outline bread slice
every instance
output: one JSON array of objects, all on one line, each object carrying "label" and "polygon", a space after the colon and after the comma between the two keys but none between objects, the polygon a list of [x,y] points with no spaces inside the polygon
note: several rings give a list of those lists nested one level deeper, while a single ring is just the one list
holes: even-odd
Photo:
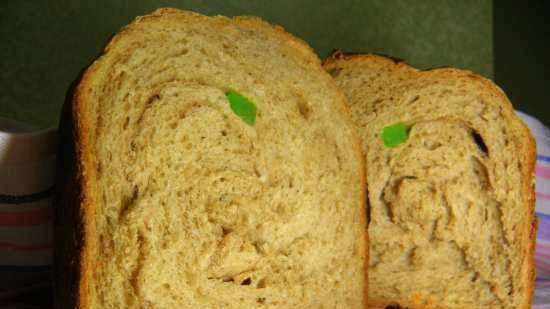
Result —
[{"label": "bread slice", "polygon": [[60,167],[57,219],[57,296],[59,308],[109,309],[120,308],[305,308],[366,308],[366,268],[367,252],[364,173],[359,137],[354,133],[344,97],[309,47],[281,29],[253,17],[210,17],[173,9],[160,9],[147,16],[139,17],[111,40],[101,57],[88,68],[76,88],[65,118],[62,122],[63,140]]},{"label": "bread slice", "polygon": [[370,225],[369,302],[371,306],[395,305],[412,308],[465,309],[500,308],[529,309],[533,290],[533,246],[536,225],[533,210],[533,172],[535,156],[534,141],[525,125],[517,118],[510,103],[503,92],[490,81],[467,71],[452,69],[417,70],[400,61],[373,55],[346,55],[337,52],[323,64],[347,96],[351,106],[352,117],[359,129],[366,158],[368,197],[370,208]]}]

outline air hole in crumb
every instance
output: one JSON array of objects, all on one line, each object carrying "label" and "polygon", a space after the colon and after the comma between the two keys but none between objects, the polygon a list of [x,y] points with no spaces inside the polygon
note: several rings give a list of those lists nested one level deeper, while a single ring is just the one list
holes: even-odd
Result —
[{"label": "air hole in crumb", "polygon": [[159,94],[155,94],[148,98],[148,100],[146,102],[146,107],[148,107],[152,105],[153,103],[161,98]]},{"label": "air hole in crumb", "polygon": [[342,68],[337,68],[339,67],[331,69],[327,72],[333,77],[337,77],[339,75],[342,70]]},{"label": "air hole in crumb", "polygon": [[488,154],[488,149],[483,139],[479,133],[473,130],[471,134],[474,141],[478,147],[479,150],[487,156]]},{"label": "air hole in crumb", "polygon": [[123,124],[123,130],[126,130],[128,126],[129,122],[129,117],[126,117]]},{"label": "air hole in crumb", "polygon": [[257,298],[257,302],[259,303],[263,303],[261,304],[265,303],[265,300],[267,300],[263,297],[259,297],[261,298]]},{"label": "air hole in crumb", "polygon": [[413,97],[409,102],[409,104],[412,103],[416,102],[417,100],[418,102],[419,96],[417,95]]},{"label": "air hole in crumb", "polygon": [[310,115],[311,111],[311,109],[308,104],[304,99],[300,97],[297,103],[297,106],[300,113],[303,117],[303,118],[308,119]]},{"label": "air hole in crumb", "polygon": [[423,143],[423,145],[426,149],[430,150],[434,150],[442,146],[441,142],[429,140],[425,140]]},{"label": "air hole in crumb", "polygon": [[266,280],[263,278],[259,280],[256,286],[258,287],[256,288],[265,288],[266,286]]},{"label": "air hole in crumb", "polygon": [[261,173],[260,172],[256,166],[254,166],[254,172],[256,176],[256,177],[260,178],[261,177]]},{"label": "air hole in crumb", "polygon": [[232,230],[230,228],[222,226],[222,236],[225,236],[232,232]]},{"label": "air hole in crumb", "polygon": [[369,193],[368,186],[365,191],[365,197],[366,203],[365,201],[366,209],[366,214],[365,212],[367,225],[367,228],[369,224],[370,226],[371,218],[371,208],[368,197],[369,195]]},{"label": "air hole in crumb", "polygon": [[[262,244],[256,241],[252,243],[257,253],[258,252],[262,252],[265,250],[262,250]],[[264,280],[265,279],[261,279],[258,284],[259,285],[261,285]],[[256,229],[258,229],[262,226],[257,224]],[[263,283],[264,285],[265,283],[265,282]]]},{"label": "air hole in crumb", "polygon": [[[338,170],[342,170],[342,160],[338,152],[337,151],[335,155],[337,162]],[[337,148],[336,144],[335,147]]]},{"label": "air hole in crumb", "polygon": [[119,213],[119,218],[125,216],[125,215],[128,211],[130,209],[134,206],[138,198],[139,194],[139,189],[138,187],[134,185],[131,195],[123,197],[121,201],[121,205]]},{"label": "air hole in crumb", "polygon": [[225,282],[234,282],[234,279],[232,278],[223,278],[222,281]]},{"label": "air hole in crumb", "polygon": [[222,130],[221,133],[222,136],[227,136],[227,132],[224,130]]},{"label": "air hole in crumb", "polygon": [[241,285],[250,285],[252,281],[251,278],[248,278],[244,279],[241,283]]}]

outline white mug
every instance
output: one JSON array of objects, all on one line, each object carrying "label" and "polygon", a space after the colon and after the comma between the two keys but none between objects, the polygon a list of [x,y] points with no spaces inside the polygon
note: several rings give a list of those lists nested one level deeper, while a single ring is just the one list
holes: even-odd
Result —
[{"label": "white mug", "polygon": [[0,295],[0,299],[39,285],[48,284],[51,270],[52,258],[52,221],[53,217],[52,200],[55,165],[56,133],[55,129],[38,130],[16,121],[0,118]]}]

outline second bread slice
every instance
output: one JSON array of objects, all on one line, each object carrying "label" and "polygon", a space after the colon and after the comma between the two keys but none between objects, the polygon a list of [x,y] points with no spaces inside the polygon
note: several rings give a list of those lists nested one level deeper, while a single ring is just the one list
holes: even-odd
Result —
[{"label": "second bread slice", "polygon": [[370,226],[369,304],[376,306],[396,305],[413,308],[483,309],[529,309],[533,288],[533,250],[535,227],[533,208],[533,194],[534,142],[527,128],[516,116],[505,94],[490,81],[466,71],[451,69],[420,71],[393,59],[372,55],[347,56],[335,53],[324,65],[350,100],[353,120],[359,128],[366,157],[367,171],[368,201],[371,207]]}]

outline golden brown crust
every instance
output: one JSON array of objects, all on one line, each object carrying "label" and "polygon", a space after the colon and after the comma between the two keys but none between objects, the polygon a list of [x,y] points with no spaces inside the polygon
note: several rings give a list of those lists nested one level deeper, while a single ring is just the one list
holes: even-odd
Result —
[{"label": "golden brown crust", "polygon": [[80,270],[80,280],[78,286],[78,298],[76,308],[86,309],[89,308],[89,292],[88,288],[90,279],[92,266],[90,264],[91,246],[90,236],[93,232],[93,224],[90,220],[94,204],[90,202],[90,188],[88,184],[92,175],[90,171],[92,164],[91,156],[92,156],[91,148],[89,144],[91,128],[90,127],[89,114],[84,111],[84,105],[87,101],[85,95],[85,88],[87,88],[89,76],[96,70],[93,64],[84,74],[82,79],[75,92],[73,104],[73,116],[75,127],[75,141],[77,152],[76,162],[79,166],[80,186],[82,193],[80,202],[78,206],[80,213],[80,219],[82,226],[82,242],[79,260]]},{"label": "golden brown crust", "polygon": [[60,124],[58,132],[59,138],[57,161],[56,184],[54,198],[54,245],[54,297],[56,309],[75,308],[78,297],[78,287],[80,268],[78,254],[81,248],[82,233],[78,207],[74,207],[80,199],[80,180],[76,158],[75,131],[73,119],[73,91],[76,83],[73,83],[68,92],[63,107]]},{"label": "golden brown crust", "polygon": [[[93,128],[93,124],[86,106],[90,100],[91,77],[96,73],[101,59],[101,55],[84,73],[70,100],[67,104],[71,107],[71,119],[62,118],[62,122],[69,122],[73,127],[70,143],[74,143],[74,157],[70,164],[76,167],[76,175],[79,180],[71,180],[71,186],[78,188],[79,192],[78,197],[65,207],[78,208],[78,214],[73,220],[78,223],[78,246],[74,253],[76,259],[74,267],[74,290],[71,301],[64,300],[63,308],[71,308],[90,309],[89,284],[91,280],[92,269],[99,265],[90,265],[92,256],[97,249],[93,246],[92,235],[95,235],[95,222],[90,221],[94,218],[95,206],[92,190],[90,183],[95,177],[94,163],[95,155],[91,143]],[[296,50],[311,69],[319,72],[327,84],[339,97],[339,104],[342,112],[350,119],[350,114],[346,99],[334,82],[321,66],[319,61],[308,44],[286,32],[282,27],[272,25],[256,17],[244,16],[229,18],[220,16],[215,18],[221,24],[230,22],[245,25],[278,38],[282,44],[289,44]],[[168,8],[162,8],[155,11],[149,15],[138,17],[130,24],[122,28],[116,35],[112,37],[103,50],[103,54],[107,53],[124,36],[129,34],[138,25],[152,18],[157,18],[169,15],[179,18],[190,18],[203,19],[208,17],[192,12]],[[363,222],[366,228],[366,186],[365,171],[360,138],[353,127],[353,133],[356,156],[361,164],[359,175],[363,190],[361,189],[359,205]],[[367,294],[368,244],[368,235],[365,227],[362,247],[365,247],[364,263],[365,281],[364,308],[368,308]],[[61,182],[70,181],[64,177]],[[62,294],[67,291],[55,291]],[[60,169],[67,169],[64,164]]]},{"label": "golden brown crust", "polygon": [[[360,175],[360,179],[362,188],[360,198],[360,214],[363,219],[362,225],[366,227],[364,235],[365,249],[364,248],[365,256],[365,264],[364,268],[365,274],[365,283],[364,290],[365,296],[364,298],[366,302],[364,306],[365,308],[369,308],[368,295],[368,276],[369,254],[368,229],[367,207],[369,207],[367,198],[366,171],[367,168],[365,158],[362,147],[361,139],[357,129],[353,123],[352,125],[354,140],[354,148],[361,166]],[[340,102],[342,102],[343,111],[348,119],[351,119],[351,111],[344,94],[340,92],[334,80],[330,77],[331,86],[335,86],[334,87],[341,98]]]},{"label": "golden brown crust", "polygon": [[[364,254],[364,271],[365,275],[364,288],[364,308],[368,308],[368,274],[369,252],[368,231],[367,210],[368,204],[366,190],[366,163],[362,148],[361,141],[357,130],[353,124],[352,127],[352,133],[354,141],[353,145],[356,156],[360,166],[359,175],[361,187],[359,205],[360,209],[361,225],[365,226],[364,234],[363,238],[364,238],[363,250]],[[337,90],[342,99],[341,101],[344,112],[351,123],[351,113],[345,97]],[[335,88],[336,86],[335,82],[331,80]]]},{"label": "golden brown crust", "polygon": [[[528,137],[526,149],[522,167],[523,181],[523,195],[525,198],[526,212],[528,217],[532,217],[531,224],[526,224],[526,230],[524,233],[524,242],[529,244],[526,250],[526,258],[523,263],[524,274],[526,283],[525,302],[519,309],[527,309],[531,308],[534,291],[535,271],[534,263],[535,243],[537,227],[537,218],[533,215],[534,211],[535,200],[534,179],[534,174],[536,159],[536,144],[534,139],[530,133]],[[528,130],[527,126],[521,122],[525,130]]]},{"label": "golden brown crust", "polygon": [[[520,273],[525,287],[524,303],[518,309],[531,309],[532,297],[534,290],[535,269],[534,264],[534,253],[537,223],[534,214],[535,197],[533,180],[536,158],[536,148],[535,141],[526,125],[515,114],[512,104],[501,89],[491,81],[470,71],[452,68],[438,68],[427,70],[419,70],[402,60],[373,54],[348,54],[336,49],[323,61],[323,65],[328,72],[337,69],[343,65],[351,65],[351,63],[376,62],[386,65],[398,70],[405,70],[414,76],[430,74],[445,77],[465,77],[481,84],[486,91],[499,98],[503,105],[507,118],[512,120],[512,126],[516,128],[524,139],[521,143],[524,156],[521,162],[522,186],[526,218],[532,218],[530,222],[526,222],[522,235],[523,243],[527,243]],[[429,309],[422,305],[405,301],[369,299],[369,307],[399,306],[404,308],[409,307],[417,309]]]},{"label": "golden brown crust", "polygon": [[[361,190],[360,201],[361,217],[365,220],[361,223],[366,227],[364,235],[365,241],[365,264],[364,268],[365,274],[365,283],[364,290],[365,296],[364,298],[366,302],[364,307],[369,308],[368,293],[368,276],[369,254],[368,228],[368,224],[367,213],[367,207],[369,207],[367,197],[366,174],[366,170],[367,168],[365,158],[362,147],[361,139],[357,129],[353,123],[352,125],[354,140],[354,147],[360,162],[361,169],[360,174],[360,179],[363,190]],[[330,78],[331,84],[335,87],[337,92],[341,98],[340,102],[342,102],[343,111],[346,115],[348,119],[351,119],[351,111],[344,94],[339,91],[335,82],[332,78]]]},{"label": "golden brown crust", "polygon": [[[356,153],[357,159],[360,164],[360,168],[359,175],[361,188],[359,205],[360,209],[361,225],[365,226],[364,235],[363,251],[364,253],[364,272],[365,276],[364,287],[364,308],[369,308],[368,297],[368,276],[369,254],[368,229],[367,210],[368,204],[366,190],[366,163],[361,144],[361,140],[355,127],[353,127],[352,133],[354,137],[354,149]],[[348,105],[344,105],[348,119],[351,119],[350,111]],[[344,99],[343,103],[348,102]]]},{"label": "golden brown crust", "polygon": [[232,23],[248,26],[253,29],[268,33],[272,36],[278,38],[282,44],[287,44],[293,46],[295,50],[300,52],[301,57],[308,63],[316,65],[322,71],[320,59],[316,56],[312,48],[304,41],[285,31],[283,27],[272,24],[256,16],[243,16],[227,17],[219,15],[212,17],[205,16],[198,13],[171,8],[160,8],[147,15],[136,17],[133,22],[122,28],[111,40],[107,45],[104,52],[108,52],[112,45],[116,44],[122,35],[126,34],[131,31],[134,27],[153,18],[158,18],[170,16],[177,18],[194,19],[198,21],[206,19],[215,19],[215,22],[221,25]]}]

